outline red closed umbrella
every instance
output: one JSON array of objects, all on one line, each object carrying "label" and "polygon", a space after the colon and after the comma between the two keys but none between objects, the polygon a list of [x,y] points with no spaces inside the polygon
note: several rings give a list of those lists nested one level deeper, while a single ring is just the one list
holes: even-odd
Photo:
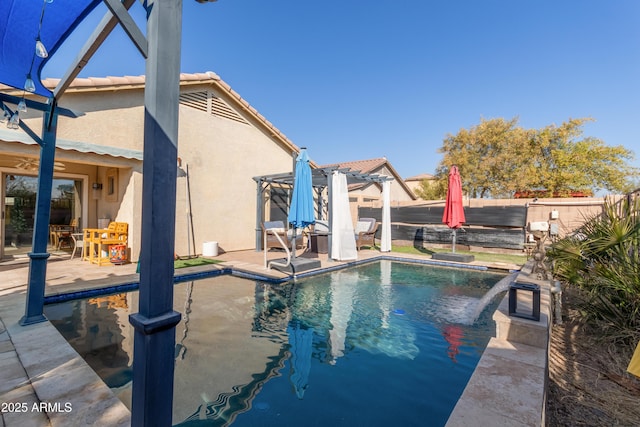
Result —
[{"label": "red closed umbrella", "polygon": [[466,221],[463,207],[461,178],[457,166],[452,166],[449,173],[449,178],[446,202],[442,221],[450,228],[453,230],[452,235],[453,239],[452,252],[455,252],[456,229],[461,227],[464,222]]}]

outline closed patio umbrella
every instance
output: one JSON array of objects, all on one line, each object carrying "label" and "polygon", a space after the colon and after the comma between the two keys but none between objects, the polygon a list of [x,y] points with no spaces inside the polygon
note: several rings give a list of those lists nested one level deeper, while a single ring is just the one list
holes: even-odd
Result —
[{"label": "closed patio umbrella", "polygon": [[295,257],[296,237],[296,230],[315,223],[314,208],[314,202],[312,182],[312,174],[308,156],[306,149],[302,148],[296,160],[293,191],[290,209],[288,215],[288,221],[293,225],[294,229],[292,253]]},{"label": "closed patio umbrella", "polygon": [[445,207],[442,222],[452,229],[452,252],[455,252],[456,235],[457,231],[466,220],[463,207],[462,194],[462,188],[460,175],[457,166],[452,166],[449,172],[449,177],[447,195]]}]

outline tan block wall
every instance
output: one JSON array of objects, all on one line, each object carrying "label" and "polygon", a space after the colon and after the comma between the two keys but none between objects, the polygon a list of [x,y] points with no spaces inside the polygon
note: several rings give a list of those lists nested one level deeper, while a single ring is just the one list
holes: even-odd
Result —
[{"label": "tan block wall", "polygon": [[[602,207],[605,201],[605,197],[593,198],[560,198],[538,199],[535,203],[533,199],[464,199],[464,207],[504,206],[528,206],[527,223],[545,221],[551,223],[557,223],[560,237],[572,232],[582,224],[585,218],[591,217],[602,212]],[[421,205],[436,206],[444,206],[445,201],[430,201],[418,200],[416,201],[400,203],[401,206],[417,206]],[[619,200],[624,196],[618,195],[613,195],[609,198],[614,202]],[[557,219],[552,219],[552,211],[557,211]]]}]

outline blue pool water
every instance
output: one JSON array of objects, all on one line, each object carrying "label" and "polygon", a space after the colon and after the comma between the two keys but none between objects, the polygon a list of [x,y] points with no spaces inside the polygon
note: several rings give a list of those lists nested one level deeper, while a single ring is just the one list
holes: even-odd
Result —
[{"label": "blue pool water", "polygon": [[[173,424],[194,425],[277,426],[426,426],[443,426],[455,405],[495,329],[491,316],[498,303],[498,298],[474,321],[479,300],[504,274],[381,261],[284,284],[267,284],[229,276],[222,276],[178,284],[175,289],[175,309],[183,314],[183,321],[176,327],[176,355]],[[137,311],[137,292],[120,294],[48,305],[45,314],[77,351],[127,405],[130,401],[133,331],[128,322],[128,314]]]}]

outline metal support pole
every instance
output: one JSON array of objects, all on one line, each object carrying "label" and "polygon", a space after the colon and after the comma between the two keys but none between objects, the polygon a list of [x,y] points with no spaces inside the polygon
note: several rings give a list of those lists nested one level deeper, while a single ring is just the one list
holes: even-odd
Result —
[{"label": "metal support pole", "polygon": [[28,255],[30,259],[25,314],[19,322],[22,326],[41,322],[47,320],[43,314],[47,261],[50,255],[47,251],[47,245],[49,238],[49,225],[53,174],[54,168],[57,119],[55,100],[51,99],[51,109],[43,115],[43,127],[38,179],[38,186],[35,215],[34,230],[32,245],[32,250]]},{"label": "metal support pole", "polygon": [[132,426],[168,427],[172,425],[172,412],[175,353],[175,327],[182,315],[173,310],[173,289],[175,234],[179,83],[182,16],[182,0],[146,0],[148,55],[146,64],[143,173],[139,305],[139,312],[131,315],[129,320],[135,329],[134,345],[132,405]]},{"label": "metal support pole", "polygon": [[257,182],[256,212],[256,222],[255,227],[256,236],[255,240],[256,246],[256,251],[259,252],[263,249],[262,234],[262,229],[261,224],[264,218],[263,210],[264,200],[263,196],[264,190],[263,183],[260,178]]}]

